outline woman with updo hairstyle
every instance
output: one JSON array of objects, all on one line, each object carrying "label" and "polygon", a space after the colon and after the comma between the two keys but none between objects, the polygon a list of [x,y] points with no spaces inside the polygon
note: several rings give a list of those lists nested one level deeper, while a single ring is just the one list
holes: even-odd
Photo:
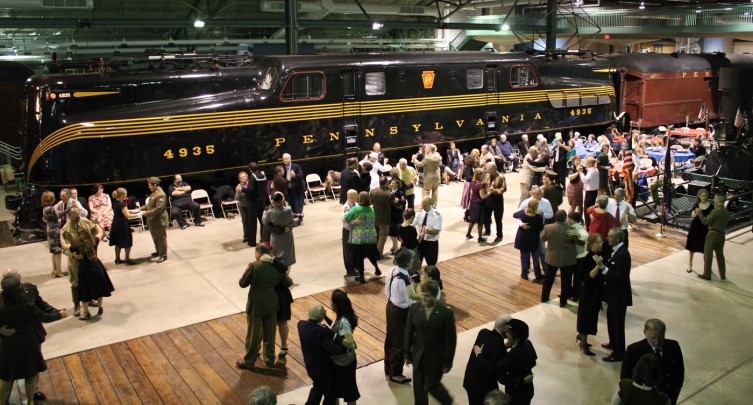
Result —
[{"label": "woman with updo hairstyle", "polygon": [[641,357],[632,372],[632,379],[627,378],[623,379],[619,382],[619,388],[612,401],[612,405],[670,405],[671,401],[668,395],[660,391],[657,387],[661,380],[662,366],[660,359],[653,353],[647,353]]},{"label": "woman with updo hairstyle", "polygon": [[78,320],[88,321],[92,317],[89,311],[89,306],[91,301],[96,300],[98,305],[98,311],[96,316],[101,317],[103,314],[103,297],[110,297],[114,287],[102,262],[98,259],[96,251],[96,243],[95,239],[87,229],[79,229],[78,236],[70,248],[72,255],[79,261],[78,288],[79,299],[83,308],[82,316]]},{"label": "woman with updo hairstyle", "polygon": [[377,262],[379,254],[376,245],[377,238],[376,234],[374,209],[371,206],[370,198],[368,192],[363,191],[359,193],[358,203],[345,214],[343,220],[350,224],[350,233],[347,245],[351,250],[354,263],[359,273],[356,279],[357,283],[365,283],[364,270],[364,259],[368,258],[375,268],[375,274],[380,277],[381,273]]},{"label": "woman with updo hairstyle", "polygon": [[[130,258],[130,252],[133,242],[131,229],[128,220],[139,218],[140,214],[133,214],[129,212],[126,201],[127,197],[127,190],[121,187],[112,192],[114,217],[112,223],[112,228],[110,232],[109,245],[115,247],[115,265],[124,263],[128,266],[136,264]],[[125,260],[121,260],[120,255],[122,249],[125,249]]]},{"label": "woman with updo hairstyle", "polygon": [[485,210],[483,200],[488,196],[485,190],[484,173],[482,168],[477,168],[473,170],[473,177],[469,187],[470,195],[470,202],[468,218],[468,227],[466,237],[469,240],[473,238],[471,232],[475,224],[477,226],[478,238],[478,243],[485,241],[483,237],[483,226],[485,219]]},{"label": "woman with updo hairstyle", "polygon": [[47,190],[42,193],[41,199],[43,219],[46,224],[46,234],[48,241],[49,251],[52,255],[52,265],[53,269],[50,275],[54,278],[63,277],[62,266],[62,250],[60,238],[60,221],[54,209],[55,199],[55,194],[51,191]]},{"label": "woman with updo hairstyle", "polygon": [[292,231],[294,220],[293,214],[291,208],[285,204],[285,196],[280,192],[276,191],[270,197],[270,204],[264,212],[262,218],[262,222],[265,227],[269,226],[270,234],[270,243],[273,247],[275,252],[275,257],[284,259],[287,266],[287,275],[289,275],[291,268],[296,262],[294,239]]}]

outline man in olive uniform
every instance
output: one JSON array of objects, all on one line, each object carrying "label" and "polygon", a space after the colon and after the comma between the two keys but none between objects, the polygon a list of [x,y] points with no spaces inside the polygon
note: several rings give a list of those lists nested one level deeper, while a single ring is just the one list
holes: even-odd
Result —
[{"label": "man in olive uniform", "polygon": [[284,276],[289,282],[287,286],[292,285],[292,281],[273,265],[274,258],[271,246],[266,243],[261,243],[256,246],[255,253],[256,261],[249,264],[238,283],[242,289],[250,286],[247,303],[247,335],[245,341],[246,354],[243,359],[237,361],[236,366],[241,369],[253,370],[255,362],[258,357],[263,335],[264,347],[264,360],[267,367],[273,367],[275,363],[275,347],[276,317],[279,304],[274,288]]},{"label": "man in olive uniform", "polygon": [[89,231],[96,239],[97,243],[105,235],[101,227],[96,223],[82,217],[80,210],[75,205],[69,208],[67,213],[68,221],[60,230],[61,245],[63,252],[68,258],[69,279],[71,284],[71,288],[72,300],[74,304],[74,316],[78,317],[80,314],[79,304],[78,277],[78,260],[72,255],[70,250],[71,246],[78,238],[79,231]]},{"label": "man in olive uniform", "polygon": [[167,210],[167,197],[160,185],[160,178],[151,176],[148,180],[148,186],[151,192],[148,203],[145,207],[141,207],[147,220],[147,224],[149,228],[151,236],[155,245],[156,251],[150,255],[153,257],[158,257],[157,263],[161,263],[167,260],[167,240],[166,231],[169,221]]},{"label": "man in olive uniform", "polygon": [[720,278],[726,280],[726,267],[724,254],[725,234],[725,230],[730,217],[730,213],[724,206],[726,195],[724,191],[718,189],[714,196],[714,209],[710,212],[708,216],[704,215],[701,209],[696,208],[697,216],[703,224],[708,226],[708,232],[705,239],[704,252],[704,273],[697,277],[707,280],[711,280],[711,271],[713,256],[714,252],[716,255]]}]

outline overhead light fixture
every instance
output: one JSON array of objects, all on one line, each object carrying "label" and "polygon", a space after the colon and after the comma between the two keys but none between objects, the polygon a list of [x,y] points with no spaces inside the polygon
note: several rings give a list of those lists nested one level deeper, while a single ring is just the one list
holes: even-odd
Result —
[{"label": "overhead light fixture", "polygon": [[699,14],[703,11],[699,8],[694,11]]},{"label": "overhead light fixture", "polygon": [[641,2],[639,6],[639,10],[640,8],[641,10],[645,9],[645,6],[644,2]]},{"label": "overhead light fixture", "polygon": [[509,31],[510,27],[507,23],[501,25],[501,30],[504,31]]},{"label": "overhead light fixture", "polygon": [[195,28],[203,28],[205,27],[205,23],[204,21],[200,19],[196,19],[193,24]]},{"label": "overhead light fixture", "polygon": [[378,30],[382,28],[383,26],[383,24],[375,21],[375,22],[372,23],[372,29],[374,30]]}]

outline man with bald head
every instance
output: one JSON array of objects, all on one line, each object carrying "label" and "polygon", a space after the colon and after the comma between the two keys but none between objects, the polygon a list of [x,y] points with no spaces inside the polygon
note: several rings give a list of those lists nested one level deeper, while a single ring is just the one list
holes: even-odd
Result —
[{"label": "man with bald head", "polygon": [[483,329],[479,331],[468,361],[463,382],[463,386],[467,392],[470,405],[478,405],[483,404],[485,395],[490,391],[498,389],[498,381],[502,376],[496,374],[497,365],[502,362],[506,355],[505,334],[509,323],[512,318],[509,314],[501,314],[496,318],[493,330]]},{"label": "man with bald head", "polygon": [[325,405],[334,405],[337,400],[332,391],[332,384],[333,364],[331,358],[332,354],[343,354],[346,349],[342,344],[343,336],[339,336],[321,323],[325,316],[324,310],[320,304],[315,304],[308,309],[308,320],[299,320],[298,325],[298,332],[306,370],[313,383],[305,405],[321,404],[323,397]]}]

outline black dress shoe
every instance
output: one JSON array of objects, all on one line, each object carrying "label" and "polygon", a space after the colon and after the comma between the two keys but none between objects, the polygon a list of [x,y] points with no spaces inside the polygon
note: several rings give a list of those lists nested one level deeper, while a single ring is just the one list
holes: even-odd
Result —
[{"label": "black dress shoe", "polygon": [[382,273],[380,269],[376,269],[375,271],[375,275],[377,276],[381,276],[382,274]]},{"label": "black dress shoe", "polygon": [[494,239],[494,243],[497,243],[503,240],[503,237],[502,236],[498,236]]},{"label": "black dress shoe", "polygon": [[613,354],[611,354],[611,355],[603,357],[602,360],[606,362],[621,362],[622,360],[622,356],[617,356]]},{"label": "black dress shoe", "polygon": [[364,284],[365,283],[365,279],[363,277],[357,276],[359,277],[356,277],[355,281],[360,284]]},{"label": "black dress shoe", "polygon": [[579,348],[582,353],[588,356],[595,356],[595,353],[589,349],[589,347],[585,345],[579,345]]},{"label": "black dress shoe", "polygon": [[697,277],[708,281],[712,280],[711,279],[711,276],[707,277],[701,274],[700,274],[696,276],[699,276]]},{"label": "black dress shoe", "polygon": [[198,223],[194,225],[197,227],[202,227],[206,226],[202,223]]},{"label": "black dress shoe", "polygon": [[124,263],[123,261],[119,259],[115,259],[114,263],[117,265]]},{"label": "black dress shoe", "polygon": [[47,399],[46,395],[42,392],[40,391],[36,391],[33,395],[34,400],[43,401]]},{"label": "black dress shoe", "polygon": [[155,262],[157,263],[161,263],[167,260],[167,257],[163,256],[162,256]]},{"label": "black dress shoe", "polygon": [[181,228],[181,230],[186,230],[184,229],[188,228],[188,225],[183,225],[179,228]]},{"label": "black dress shoe", "polygon": [[539,277],[540,278],[535,278],[532,282],[536,284],[543,284],[543,278]]},{"label": "black dress shoe", "polygon": [[155,252],[154,252],[150,254],[152,258],[153,257],[158,257],[159,255],[159,253]]},{"label": "black dress shoe", "polygon": [[246,364],[246,363],[240,360],[239,359],[236,363],[236,367],[240,369],[252,371],[254,371],[254,367]]},{"label": "black dress shoe", "polygon": [[612,343],[603,343],[602,342],[601,347],[609,350],[612,350],[613,348],[611,344]]},{"label": "black dress shoe", "polygon": [[244,243],[246,243],[250,240],[246,239],[243,239],[242,242]]}]

